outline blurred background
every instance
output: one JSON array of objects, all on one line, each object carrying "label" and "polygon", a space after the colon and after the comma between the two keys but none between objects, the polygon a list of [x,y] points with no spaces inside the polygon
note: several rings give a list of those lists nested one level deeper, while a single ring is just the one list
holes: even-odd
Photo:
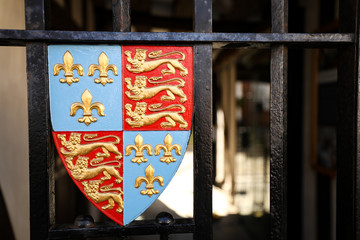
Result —
[{"label": "blurred background", "polygon": [[[214,182],[213,199],[214,239],[269,239],[270,232],[269,199],[269,159],[270,49],[250,49],[245,46],[234,46],[234,49],[213,49],[213,72]],[[292,239],[335,239],[336,130],[335,125],[336,113],[337,49],[289,49],[288,107],[288,231]],[[0,69],[1,75],[0,100],[0,231],[3,239],[29,239],[29,193],[27,111],[26,53],[24,47],[0,47]],[[131,0],[132,31],[143,32],[192,32],[193,0]],[[47,29],[79,31],[112,31],[112,0],[50,0]],[[270,32],[270,0],[213,0],[213,32]],[[289,0],[289,33],[338,32],[338,0]],[[187,153],[177,174],[165,192],[139,219],[152,219],[161,211],[171,212],[175,217],[192,217],[193,194],[192,177],[192,144],[191,139]],[[58,158],[56,165],[56,223],[72,223],[78,214],[91,214],[96,221],[106,221],[106,217],[89,203],[73,183]],[[0,29],[25,29],[24,0],[0,0]],[[171,236],[170,240],[191,238],[190,234]],[[149,236],[128,239],[159,239]]]}]

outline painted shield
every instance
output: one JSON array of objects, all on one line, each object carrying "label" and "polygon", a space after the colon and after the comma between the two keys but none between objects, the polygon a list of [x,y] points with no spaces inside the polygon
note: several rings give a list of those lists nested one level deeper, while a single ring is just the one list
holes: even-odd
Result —
[{"label": "painted shield", "polygon": [[48,56],[51,117],[54,141],[65,168],[82,193],[101,211],[120,225],[125,225],[131,222],[149,207],[159,196],[170,182],[181,162],[186,150],[191,128],[193,90],[193,56],[192,47],[145,46],[95,45],[50,45],[48,49]]}]

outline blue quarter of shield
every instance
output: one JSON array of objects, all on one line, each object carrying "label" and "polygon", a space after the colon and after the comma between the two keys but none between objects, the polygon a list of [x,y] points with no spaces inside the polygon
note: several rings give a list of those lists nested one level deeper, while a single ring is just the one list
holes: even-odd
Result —
[{"label": "blue quarter of shield", "polygon": [[[49,84],[50,92],[50,97],[52,126],[54,131],[109,131],[113,130],[117,131],[122,130],[122,79],[121,50],[121,46],[99,45],[94,46],[88,45],[50,45],[48,49]],[[95,107],[91,110],[92,116],[98,119],[88,125],[77,120],[83,118],[84,111],[80,108],[76,111],[75,116],[70,116],[70,108],[73,103],[82,103],[82,94],[87,90],[91,93],[92,99],[91,103],[100,102],[104,107],[104,112],[105,116],[101,116]],[[63,64],[63,56],[68,50],[71,54],[73,59],[73,64],[82,64],[84,75],[80,77],[77,69],[73,70],[73,78],[79,78],[79,81],[70,84],[60,82],[60,78],[64,78],[64,70],[60,70],[58,75],[54,77],[54,65],[59,63]],[[100,72],[96,69],[92,77],[88,75],[90,64],[99,64],[99,56],[103,51],[109,60],[108,64],[114,64],[117,68],[117,77],[112,70],[107,70],[108,78],[114,79],[112,83],[103,84],[93,82],[95,78],[99,78]]]},{"label": "blue quarter of shield", "polygon": [[[167,186],[175,174],[179,166],[186,151],[188,140],[191,132],[189,131],[124,131],[123,137],[124,141],[123,167],[124,177],[123,175],[124,201],[124,223],[125,225],[132,221],[141,214],[156,200]],[[153,181],[154,190],[158,190],[160,192],[151,196],[141,194],[141,190],[146,190],[146,182],[142,182],[137,189],[135,186],[137,178],[142,176],[145,177],[145,169],[151,164],[154,170],[154,177],[159,176],[163,177],[163,186],[160,186],[158,181]],[[173,157],[177,160],[168,164],[160,161],[160,158],[164,156],[164,150],[161,150],[159,155],[155,156],[154,151],[157,144],[164,145],[164,140],[167,134],[170,134],[172,138],[172,145],[177,144],[181,145],[181,155],[177,154],[175,148],[171,152]],[[152,156],[148,154],[147,149],[143,148],[143,158],[147,158],[147,162],[143,162],[139,164],[131,161],[135,156],[136,151],[131,148],[131,154],[126,157],[126,148],[131,145],[135,145],[135,139],[138,134],[140,134],[142,138],[142,145],[148,144],[152,146]]]}]

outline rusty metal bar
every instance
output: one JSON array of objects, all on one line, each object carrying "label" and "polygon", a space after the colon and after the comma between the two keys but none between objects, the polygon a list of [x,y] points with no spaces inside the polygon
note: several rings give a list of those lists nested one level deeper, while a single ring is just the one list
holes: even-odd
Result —
[{"label": "rusty metal bar", "polygon": [[111,43],[116,44],[137,43],[145,43],[178,44],[182,43],[186,44],[203,43],[212,44],[214,48],[231,48],[246,47],[267,48],[272,44],[277,44],[296,45],[302,47],[335,47],[338,45],[348,45],[354,42],[354,34],[348,33],[321,33],[317,34],[299,33],[205,33],[195,32],[189,33],[167,32],[156,33],[154,32],[97,32],[79,31],[75,32],[67,31],[21,30],[0,30],[0,45],[15,46],[25,46],[26,42],[68,43],[96,43]]},{"label": "rusty metal bar", "polygon": [[116,32],[130,32],[131,30],[130,8],[130,0],[112,0],[113,21],[113,31]]},{"label": "rusty metal bar", "polygon": [[[270,211],[272,220],[271,223],[271,239],[276,240],[287,239],[287,85],[288,51],[286,46],[282,45],[272,46],[271,53],[271,80],[270,87],[271,91],[270,116],[270,166]],[[288,30],[287,26],[288,20],[288,4],[286,0],[272,0],[271,4],[272,22],[272,33],[286,33]]]}]

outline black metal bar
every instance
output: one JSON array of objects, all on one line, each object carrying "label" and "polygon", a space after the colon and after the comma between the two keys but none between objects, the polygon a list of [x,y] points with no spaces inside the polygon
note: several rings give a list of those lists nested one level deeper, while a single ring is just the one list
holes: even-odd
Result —
[{"label": "black metal bar", "polygon": [[196,228],[195,239],[212,239],[212,166],[213,157],[212,154],[212,58],[211,60],[212,50],[211,46],[205,45],[198,45],[194,47],[195,52],[194,57],[196,59],[194,65],[194,104],[194,145],[194,217]]},{"label": "black metal bar", "polygon": [[201,33],[208,33],[212,32],[212,0],[202,1],[198,0],[194,0],[194,17],[193,26],[194,32]]},{"label": "black metal bar", "polygon": [[[194,126],[194,214],[195,228],[194,239],[201,239],[212,240],[212,175],[213,169],[212,133],[212,44],[199,44],[194,47]],[[194,31],[202,35],[212,31],[212,0],[204,1],[194,0]]]},{"label": "black metal bar", "polygon": [[[271,93],[270,126],[270,146],[271,150],[270,155],[270,211],[272,220],[271,223],[271,239],[276,240],[287,239],[287,69],[288,53],[287,49],[284,45],[272,46],[271,53]],[[272,0],[271,4],[272,22],[272,32],[283,33],[287,33],[288,11],[287,0]]]},{"label": "black metal bar", "polygon": [[25,13],[26,29],[29,30],[45,30],[45,23],[46,25],[45,18],[45,1],[43,0],[26,0],[25,3]]},{"label": "black metal bar", "polygon": [[270,210],[272,218],[271,229],[271,239],[286,239],[287,219],[287,204],[286,200],[287,186],[286,182],[287,178],[287,48],[283,46],[272,47],[271,56],[271,98],[270,121],[270,142],[271,148],[270,171]]},{"label": "black metal bar", "polygon": [[337,33],[324,33],[318,34],[296,33],[199,33],[157,32],[159,33],[152,32],[148,33],[140,32],[97,32],[79,31],[75,32],[67,31],[52,31],[34,30],[30,31],[24,30],[0,30],[0,45],[19,46],[23,46],[28,42],[68,43],[119,43],[134,44],[152,42],[167,43],[171,44],[176,43],[213,43],[214,48],[231,47],[226,44],[243,44],[242,47],[252,45],[261,47],[265,45],[282,43],[283,44],[295,44],[308,46],[315,45],[317,46],[325,44],[349,44],[354,42],[354,34],[345,33],[341,34]]},{"label": "black metal bar", "polygon": [[[30,183],[30,235],[31,239],[46,239],[48,235],[48,230],[50,225],[54,220],[54,209],[49,206],[53,205],[54,197],[53,193],[54,185],[53,181],[49,182],[49,175],[53,176],[53,170],[49,161],[51,153],[49,127],[50,129],[48,109],[48,97],[46,50],[46,45],[42,43],[29,43],[26,45],[27,59],[28,99],[28,116],[29,138],[29,161]],[[26,23],[26,29],[31,30],[45,30],[45,3],[41,0],[34,0],[32,1],[26,1],[25,9]]]},{"label": "black metal bar", "polygon": [[124,236],[136,235],[173,234],[190,233],[194,232],[195,225],[192,219],[176,219],[176,222],[170,225],[162,225],[154,223],[154,221],[150,220],[135,221],[126,227],[122,227],[112,222],[100,223],[96,223],[95,227],[89,228],[76,228],[72,225],[54,225],[49,231],[49,239],[58,239],[79,238],[83,238],[90,237],[94,238],[99,237]]},{"label": "black metal bar", "polygon": [[27,44],[27,67],[28,89],[28,115],[29,137],[29,155],[30,187],[30,229],[31,239],[46,239],[49,226],[53,222],[54,212],[50,207],[50,203],[54,201],[53,193],[52,189],[54,188],[53,184],[49,182],[49,175],[54,173],[48,172],[49,166],[48,160],[51,152],[49,145],[50,140],[49,129],[50,127],[48,113],[47,88],[46,77],[47,75],[45,59],[46,53],[46,47],[40,43]]},{"label": "black metal bar", "polygon": [[339,10],[340,17],[339,28],[340,32],[355,32],[355,41],[353,45],[339,48],[339,57],[338,80],[337,106],[340,106],[337,110],[338,119],[337,124],[337,201],[337,209],[336,217],[337,223],[337,239],[360,239],[360,178],[359,174],[360,170],[359,155],[360,157],[360,138],[359,133],[360,125],[359,106],[358,104],[359,98],[359,5],[358,1],[352,0],[340,1]]},{"label": "black metal bar", "polygon": [[272,20],[271,31],[273,33],[287,33],[288,31],[288,1],[286,0],[271,0],[271,22]]},{"label": "black metal bar", "polygon": [[131,30],[130,8],[130,0],[112,0],[113,21],[113,31],[116,32],[130,32]]}]

